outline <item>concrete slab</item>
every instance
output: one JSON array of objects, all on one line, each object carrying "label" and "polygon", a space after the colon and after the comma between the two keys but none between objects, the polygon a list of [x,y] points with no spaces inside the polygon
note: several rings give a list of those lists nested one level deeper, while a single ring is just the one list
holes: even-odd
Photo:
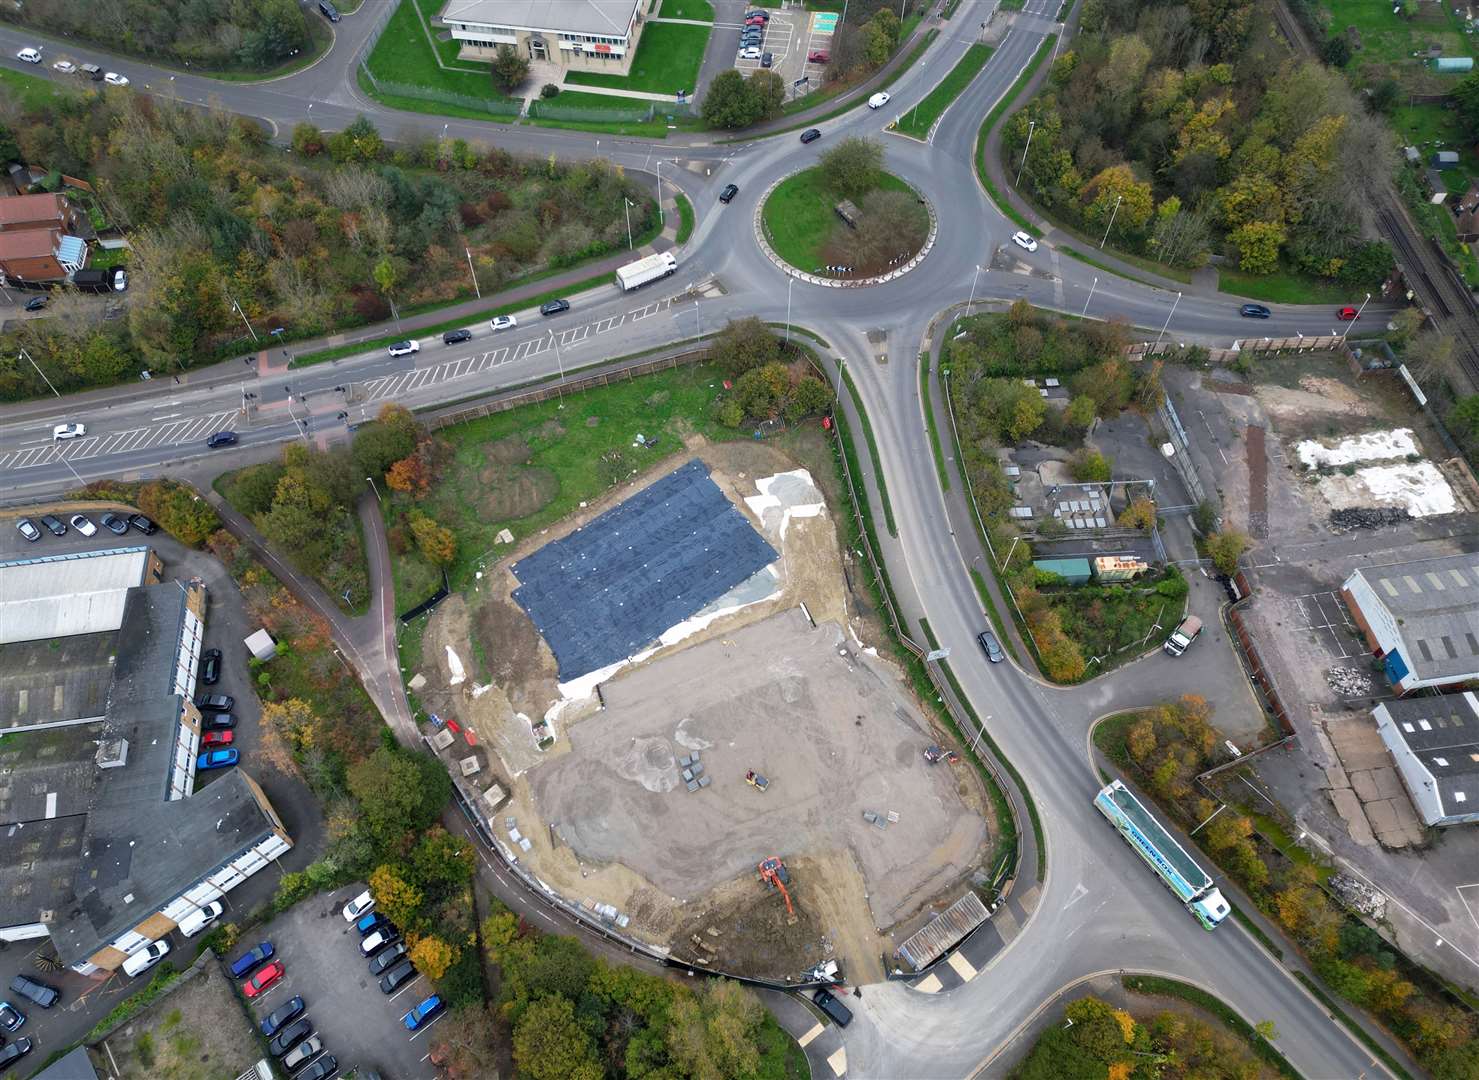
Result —
[{"label": "concrete slab", "polygon": [[963,981],[969,982],[977,975],[977,969],[957,950],[949,956],[947,962],[952,969],[961,976]]},{"label": "concrete slab", "polygon": [[1351,782],[1344,769],[1337,765],[1332,765],[1325,768],[1326,780],[1326,786],[1331,789],[1347,788],[1351,787]]},{"label": "concrete slab", "polygon": [[1404,797],[1407,793],[1394,766],[1373,771],[1373,777],[1376,781],[1380,797],[1395,800]]},{"label": "concrete slab", "polygon": [[913,985],[913,989],[919,992],[930,994],[938,993],[942,986],[938,977],[932,973]]},{"label": "concrete slab", "polygon": [[840,1048],[827,1058],[827,1062],[829,1066],[833,1071],[836,1076],[840,1077],[845,1074],[847,1066],[845,1048]]},{"label": "concrete slab", "polygon": [[1363,846],[1372,846],[1377,842],[1359,800],[1352,789],[1339,789],[1330,791],[1330,798],[1353,840]]},{"label": "concrete slab", "polygon": [[1378,799],[1382,797],[1376,780],[1374,771],[1365,770],[1357,772],[1352,772],[1350,776],[1352,787],[1359,799],[1364,803]]},{"label": "concrete slab", "polygon": [[823,1033],[825,1029],[822,1024],[817,1023],[801,1036],[797,1040],[799,1046],[803,1049],[817,1037]]}]

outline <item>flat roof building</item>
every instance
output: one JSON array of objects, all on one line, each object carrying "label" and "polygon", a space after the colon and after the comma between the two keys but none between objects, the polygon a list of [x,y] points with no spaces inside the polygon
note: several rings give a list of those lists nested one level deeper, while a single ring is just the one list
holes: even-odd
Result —
[{"label": "flat roof building", "polygon": [[[441,10],[440,21],[460,44],[460,59],[491,61],[500,45],[509,45],[531,62],[548,62],[568,71],[589,71],[622,76],[629,74],[642,28],[642,16],[649,0],[451,0]],[[690,87],[672,87],[673,94]]]},{"label": "flat roof building", "polygon": [[1400,774],[1424,823],[1432,827],[1479,822],[1479,703],[1472,692],[1460,694],[1418,697],[1381,703],[1372,711],[1385,744],[1392,754]]},{"label": "flat roof building", "polygon": [[1357,570],[1347,578],[1340,591],[1374,655],[1383,659],[1388,680],[1400,695],[1420,689],[1458,686],[1479,679],[1479,554],[1461,554]]}]

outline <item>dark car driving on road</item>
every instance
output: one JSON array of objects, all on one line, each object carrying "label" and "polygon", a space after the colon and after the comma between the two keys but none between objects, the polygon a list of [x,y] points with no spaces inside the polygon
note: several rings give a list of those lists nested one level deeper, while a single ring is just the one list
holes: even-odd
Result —
[{"label": "dark car driving on road", "polygon": [[801,133],[800,140],[804,145],[820,138],[821,136],[819,129],[809,128]]},{"label": "dark car driving on road", "polygon": [[235,445],[238,441],[238,437],[235,432],[229,431],[218,431],[210,436],[207,440],[207,446],[210,448],[217,448],[226,446]]},{"label": "dark car driving on road", "polygon": [[739,190],[738,186],[732,183],[725,186],[722,190],[719,196],[719,202],[727,204],[738,194]]},{"label": "dark car driving on road", "polygon": [[564,312],[570,310],[570,305],[568,301],[563,299],[557,299],[544,303],[540,308],[540,314],[543,316],[548,316]]},{"label": "dark car driving on road", "polygon": [[1268,307],[1258,304],[1243,304],[1240,309],[1240,315],[1244,317],[1266,319],[1271,317],[1272,312]]},{"label": "dark car driving on road", "polygon": [[472,339],[472,333],[470,329],[463,328],[444,332],[443,337],[444,345],[451,345],[465,342]]}]

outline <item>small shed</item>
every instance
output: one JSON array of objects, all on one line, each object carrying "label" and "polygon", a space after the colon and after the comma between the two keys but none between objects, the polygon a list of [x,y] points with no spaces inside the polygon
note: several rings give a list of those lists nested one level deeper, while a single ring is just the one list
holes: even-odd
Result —
[{"label": "small shed", "polygon": [[1449,196],[1449,192],[1440,172],[1435,169],[1427,169],[1424,175],[1430,190],[1429,202],[1436,204],[1445,204]]},{"label": "small shed", "polygon": [[1456,167],[1459,163],[1460,157],[1456,151],[1442,150],[1432,154],[1431,163],[1434,168],[1443,169]]},{"label": "small shed", "polygon": [[262,628],[256,631],[245,639],[245,644],[253,658],[262,661],[270,660],[276,655],[275,642],[266,629]]},{"label": "small shed", "polygon": [[834,209],[839,218],[848,226],[855,229],[860,221],[862,214],[858,207],[849,200],[843,200],[835,205]]},{"label": "small shed", "polygon": [[1473,69],[1474,61],[1472,57],[1438,57],[1433,60],[1433,67],[1435,71],[1442,73],[1467,72]]},{"label": "small shed", "polygon": [[1034,559],[1034,569],[1058,575],[1068,584],[1079,585],[1088,583],[1091,579],[1091,566],[1088,558],[1064,558]]}]

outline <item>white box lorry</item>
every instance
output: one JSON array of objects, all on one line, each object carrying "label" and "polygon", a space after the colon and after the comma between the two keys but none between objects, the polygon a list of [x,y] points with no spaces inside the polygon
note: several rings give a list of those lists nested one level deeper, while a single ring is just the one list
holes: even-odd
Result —
[{"label": "white box lorry", "polygon": [[1202,629],[1202,621],[1198,617],[1189,615],[1181,622],[1164,643],[1164,650],[1173,657],[1181,655],[1190,645],[1200,633]]}]

